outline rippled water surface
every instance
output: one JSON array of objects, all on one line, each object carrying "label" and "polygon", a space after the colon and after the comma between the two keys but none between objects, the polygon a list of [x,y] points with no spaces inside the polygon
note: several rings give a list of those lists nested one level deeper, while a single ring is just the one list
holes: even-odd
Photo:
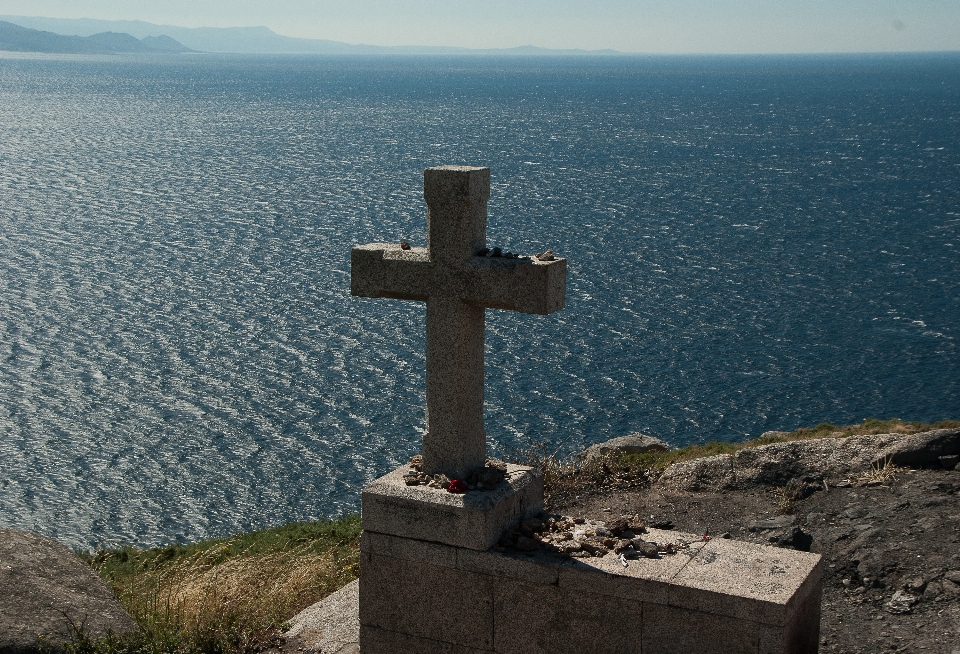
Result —
[{"label": "rippled water surface", "polygon": [[156,544],[356,511],[360,487],[417,451],[423,422],[424,307],[415,303],[349,297],[349,249],[355,243],[404,240],[425,244],[422,168],[444,162],[491,166],[488,243],[527,254],[550,247],[569,259],[567,309],[546,317],[487,310],[486,426],[491,450],[499,455],[543,440],[564,455],[610,437],[641,430],[678,444],[759,435],[763,430],[885,416],[928,420],[960,416],[960,56],[616,59],[188,57],[110,58],[7,55],[0,64],[0,524],[37,530],[75,546],[120,543]]}]

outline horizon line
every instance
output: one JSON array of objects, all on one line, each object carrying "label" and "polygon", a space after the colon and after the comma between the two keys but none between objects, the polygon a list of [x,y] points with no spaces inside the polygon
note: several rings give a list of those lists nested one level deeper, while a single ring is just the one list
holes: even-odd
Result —
[{"label": "horizon line", "polygon": [[[113,19],[82,17],[78,18],[14,14],[1,14],[0,18],[17,18],[74,21],[93,21],[109,23],[140,23],[156,27],[170,27],[189,30],[228,30],[265,29],[277,36],[295,40],[329,42],[355,47],[364,47],[390,49],[412,49],[417,48],[437,50],[441,49],[460,50],[463,55],[491,53],[529,48],[557,52],[580,52],[594,56],[623,57],[645,56],[662,57],[697,57],[802,56],[848,56],[881,55],[960,54],[960,48],[948,50],[935,49],[925,50],[874,50],[838,51],[816,50],[745,52],[704,52],[624,51],[609,47],[590,48],[541,46],[530,43],[511,46],[489,47],[477,47],[450,45],[429,45],[419,44],[381,45],[372,43],[341,41],[332,38],[291,36],[281,33],[266,25],[234,25],[225,27],[205,25],[191,27],[169,23],[156,23],[141,19]],[[453,53],[402,53],[305,53],[295,52],[249,53],[207,52],[199,51],[191,54],[237,54],[341,56],[370,56],[378,54],[397,56],[437,56],[457,54]]]}]

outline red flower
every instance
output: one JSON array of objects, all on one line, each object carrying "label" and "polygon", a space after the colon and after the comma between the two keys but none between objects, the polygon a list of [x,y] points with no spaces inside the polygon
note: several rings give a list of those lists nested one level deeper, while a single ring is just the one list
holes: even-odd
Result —
[{"label": "red flower", "polygon": [[465,483],[460,480],[456,479],[452,480],[446,490],[451,493],[464,493],[467,491],[467,487]]}]

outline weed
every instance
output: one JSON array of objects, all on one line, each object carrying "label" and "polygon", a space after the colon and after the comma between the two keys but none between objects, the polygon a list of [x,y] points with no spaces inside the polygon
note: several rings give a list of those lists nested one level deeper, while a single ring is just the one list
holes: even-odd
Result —
[{"label": "weed", "polygon": [[859,486],[876,485],[891,482],[895,480],[899,469],[896,465],[892,463],[891,457],[887,456],[883,461],[879,461],[874,463],[871,470],[853,480],[854,485]]},{"label": "weed", "polygon": [[788,515],[793,513],[794,503],[801,498],[801,492],[805,484],[792,480],[780,490],[780,496],[777,507],[777,514],[782,515]]}]

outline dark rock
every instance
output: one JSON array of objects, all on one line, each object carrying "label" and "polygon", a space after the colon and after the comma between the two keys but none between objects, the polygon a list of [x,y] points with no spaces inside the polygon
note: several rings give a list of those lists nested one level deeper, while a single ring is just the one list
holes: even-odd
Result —
[{"label": "dark rock", "polygon": [[486,487],[493,487],[500,483],[504,478],[504,472],[498,468],[490,467],[485,467],[478,475],[478,482],[483,484]]},{"label": "dark rock", "polygon": [[960,598],[960,583],[957,583],[949,579],[944,579],[941,583],[942,592],[941,599],[952,600]]},{"label": "dark rock", "polygon": [[615,536],[620,536],[629,529],[630,518],[626,516],[621,516],[620,518],[605,522],[605,528]]},{"label": "dark rock", "polygon": [[521,528],[525,530],[529,530],[531,532],[539,532],[543,529],[544,525],[543,521],[536,518],[531,518],[522,522]]},{"label": "dark rock", "polygon": [[631,541],[632,547],[639,555],[650,558],[657,558],[659,555],[659,547],[657,543],[644,541],[640,538],[636,538]]},{"label": "dark rock", "polygon": [[960,460],[960,455],[953,454],[951,455],[946,455],[938,457],[938,461],[942,467],[948,470],[953,470],[957,465]]},{"label": "dark rock", "polygon": [[941,429],[922,433],[908,435],[895,445],[882,452],[880,456],[875,459],[875,463],[880,464],[887,461],[898,466],[907,466],[920,467],[931,464],[940,464],[940,456],[960,455],[960,429]]},{"label": "dark rock", "polygon": [[819,512],[811,512],[806,515],[805,521],[808,526],[813,526],[821,524],[826,522],[826,514]]},{"label": "dark rock", "polygon": [[536,551],[540,546],[540,541],[536,540],[536,539],[524,536],[517,537],[515,548],[521,551]]},{"label": "dark rock", "polygon": [[57,542],[30,532],[0,528],[0,642],[0,653],[36,652],[41,635],[45,646],[58,651],[71,641],[75,627],[82,627],[85,634],[93,638],[103,637],[110,631],[118,634],[134,630],[138,627],[117,601],[108,585],[70,550]]},{"label": "dark rock", "polygon": [[587,552],[596,556],[605,554],[607,550],[599,543],[587,540],[580,543],[582,550]]},{"label": "dark rock", "polygon": [[776,544],[781,547],[795,549],[799,551],[809,552],[813,541],[813,536],[805,532],[799,527],[793,527],[786,535],[782,536],[777,540]]},{"label": "dark rock", "polygon": [[923,599],[926,601],[934,601],[942,592],[942,587],[940,583],[936,582],[930,582],[926,587],[922,595]]},{"label": "dark rock", "polygon": [[904,590],[917,594],[922,594],[926,589],[928,582],[924,579],[920,577],[909,579],[904,585]]},{"label": "dark rock", "polygon": [[854,520],[865,516],[870,512],[865,508],[861,506],[854,505],[844,511],[844,516],[849,519]]}]

